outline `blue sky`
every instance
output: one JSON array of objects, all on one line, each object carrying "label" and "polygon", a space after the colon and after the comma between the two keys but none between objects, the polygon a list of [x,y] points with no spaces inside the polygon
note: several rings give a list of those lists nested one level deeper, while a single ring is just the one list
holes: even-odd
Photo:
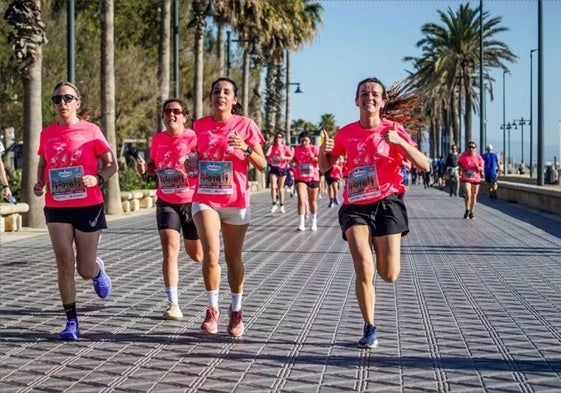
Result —
[{"label": "blue sky", "polygon": [[[368,76],[376,76],[389,87],[394,80],[406,78],[411,66],[401,60],[407,56],[420,56],[421,52],[415,45],[421,38],[421,25],[430,22],[441,24],[437,11],[457,10],[463,1],[416,0],[402,1],[319,0],[324,9],[322,16],[323,23],[315,40],[298,51],[291,54],[291,82],[301,82],[302,94],[290,94],[291,119],[302,119],[318,123],[322,114],[333,113],[339,126],[358,120],[358,110],[353,103],[357,82]],[[517,62],[509,65],[510,73],[505,76],[506,122],[530,117],[530,50],[537,48],[538,36],[538,6],[535,0],[520,1],[495,0],[483,2],[484,11],[489,11],[491,17],[502,17],[501,25],[510,30],[495,37],[506,43],[518,57]],[[545,0],[543,4],[544,70],[544,122],[545,160],[549,161],[559,154],[561,111],[561,9],[561,0]],[[491,72],[493,79],[493,101],[487,100],[487,142],[493,144],[497,152],[502,152],[503,134],[501,127],[503,115],[503,79],[502,70],[495,70]],[[537,53],[533,54],[534,139],[537,136]],[[511,131],[511,154],[517,161],[520,157],[521,143],[520,127]],[[529,163],[529,125],[524,126],[524,148],[525,162]],[[474,114],[472,132],[475,140],[479,143],[479,116]],[[537,161],[536,138],[534,140],[533,163]],[[470,2],[473,8],[479,7],[479,0]]]}]

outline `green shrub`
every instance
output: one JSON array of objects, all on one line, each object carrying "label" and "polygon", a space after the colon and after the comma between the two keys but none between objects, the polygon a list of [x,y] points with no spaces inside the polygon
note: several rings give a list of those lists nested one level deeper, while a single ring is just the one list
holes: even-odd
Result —
[{"label": "green shrub", "polygon": [[146,175],[140,176],[137,171],[133,168],[129,168],[125,170],[119,170],[118,174],[119,178],[120,190],[123,191],[128,191],[146,189],[157,189],[156,179],[154,176],[150,176]]}]

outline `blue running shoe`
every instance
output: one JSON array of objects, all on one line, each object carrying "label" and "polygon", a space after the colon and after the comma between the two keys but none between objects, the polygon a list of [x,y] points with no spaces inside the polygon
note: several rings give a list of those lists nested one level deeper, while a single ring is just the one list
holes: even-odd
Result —
[{"label": "blue running shoe", "polygon": [[359,340],[358,345],[359,348],[373,348],[378,345],[377,334],[376,326],[369,324],[365,324],[363,331],[363,337]]},{"label": "blue running shoe", "polygon": [[78,339],[79,333],[79,325],[77,320],[72,318],[72,319],[67,320],[65,329],[59,333],[59,339],[61,340],[74,341]]},{"label": "blue running shoe", "polygon": [[98,277],[92,279],[95,291],[97,295],[101,298],[107,298],[110,294],[112,286],[111,281],[109,277],[105,272],[104,263],[101,258],[97,257],[96,261],[99,266],[99,273]]}]

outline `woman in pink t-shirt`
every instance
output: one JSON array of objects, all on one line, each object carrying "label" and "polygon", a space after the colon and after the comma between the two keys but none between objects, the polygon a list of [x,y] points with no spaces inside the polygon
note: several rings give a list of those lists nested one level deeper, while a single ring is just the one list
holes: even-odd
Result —
[{"label": "woman in pink t-shirt", "polygon": [[317,221],[318,197],[320,182],[320,175],[318,165],[319,147],[312,144],[311,136],[309,132],[305,131],[299,134],[298,139],[300,145],[293,148],[293,159],[295,163],[295,185],[298,201],[298,210],[299,224],[297,228],[300,232],[305,230],[305,220],[306,208],[309,207],[311,218],[311,231],[317,231]]},{"label": "woman in pink t-shirt", "polygon": [[[269,145],[269,146],[265,154],[269,167],[269,181],[271,189],[272,208],[270,212],[275,213],[280,208],[280,213],[285,213],[284,200],[284,188],[285,182],[288,172],[288,163],[292,158],[292,153],[290,147],[283,144],[284,136],[282,133],[276,133]],[[277,205],[277,200],[278,199],[279,205]]]},{"label": "woman in pink t-shirt", "polygon": [[57,265],[59,290],[67,320],[65,328],[58,336],[63,340],[76,340],[80,334],[76,308],[76,292],[75,269],[83,279],[92,279],[95,291],[100,298],[107,298],[111,290],[111,282],[104,270],[104,263],[96,254],[102,230],[107,227],[104,212],[104,201],[101,189],[106,180],[117,172],[118,166],[111,148],[98,126],[81,118],[77,113],[81,103],[79,90],[71,82],[60,82],[55,86],[52,99],[57,121],[42,130],[38,152],[39,160],[37,171],[37,181],[34,186],[34,195],[39,196],[45,195],[45,217]]},{"label": "woman in pink t-shirt", "polygon": [[[192,198],[197,181],[196,166],[197,152],[197,139],[194,131],[185,126],[189,113],[188,109],[182,100],[175,98],[170,98],[163,103],[162,110],[162,118],[166,129],[153,135],[150,151],[150,158],[147,163],[140,155],[137,159],[137,169],[141,175],[147,172],[157,175],[158,179],[156,220],[163,254],[162,268],[164,283],[168,300],[166,310],[163,315],[164,319],[173,320],[179,320],[183,318],[178,299],[178,288],[179,276],[178,261],[181,245],[181,233],[182,231],[185,250],[191,259],[197,262],[202,262],[202,246],[191,214]],[[192,160],[193,168],[188,167]]]},{"label": "woman in pink t-shirt", "polygon": [[468,144],[468,150],[460,155],[458,159],[458,164],[460,168],[460,179],[464,193],[465,210],[464,215],[464,219],[473,219],[474,217],[473,211],[475,207],[481,179],[481,174],[484,169],[484,160],[477,152],[477,145],[471,140]]},{"label": "woman in pink t-shirt", "polygon": [[[339,222],[343,233],[343,237],[348,243],[353,260],[356,276],[355,283],[356,295],[364,322],[363,335],[357,345],[362,348],[371,348],[377,346],[377,332],[374,319],[375,295],[373,280],[376,270],[383,280],[390,282],[397,280],[400,270],[400,255],[401,237],[408,233],[407,213],[403,200],[403,193],[407,190],[402,181],[401,166],[404,159],[408,159],[421,170],[430,170],[429,164],[400,124],[382,117],[383,110],[388,104],[387,92],[383,84],[376,78],[368,78],[358,83],[355,102],[360,112],[360,120],[340,129],[332,140],[324,131],[325,142],[320,147],[320,169],[326,171],[342,156],[346,156],[345,175],[347,180],[343,195],[343,204],[339,211]],[[376,256],[374,265],[373,248]]]},{"label": "woman in pink t-shirt", "polygon": [[232,300],[229,310],[230,318],[227,332],[234,337],[240,337],[244,331],[242,316],[242,300],[244,277],[244,267],[242,257],[243,242],[250,220],[250,190],[248,178],[248,170],[249,164],[261,171],[266,167],[266,162],[261,145],[264,139],[254,120],[239,114],[241,107],[237,100],[237,87],[234,81],[228,78],[220,78],[212,83],[210,98],[213,114],[195,121],[193,125],[198,140],[199,164],[198,184],[193,197],[192,213],[203,247],[203,259],[202,270],[208,301],[205,319],[200,328],[209,333],[216,333],[220,311],[218,301],[219,296],[220,274],[219,256],[220,252],[220,232],[222,232],[224,251]]}]

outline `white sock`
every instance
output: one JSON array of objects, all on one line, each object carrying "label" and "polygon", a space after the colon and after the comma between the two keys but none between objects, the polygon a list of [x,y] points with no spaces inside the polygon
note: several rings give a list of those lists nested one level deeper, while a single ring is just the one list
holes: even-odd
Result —
[{"label": "white sock", "polygon": [[306,225],[305,224],[305,216],[303,215],[299,215],[299,224],[302,226]]},{"label": "white sock", "polygon": [[166,287],[166,291],[168,300],[169,301],[173,303],[178,304],[178,288],[176,287]]},{"label": "white sock", "polygon": [[217,309],[219,308],[219,301],[218,303],[219,295],[219,290],[217,289],[218,290],[206,291],[208,300],[209,307],[210,306],[214,308]]},{"label": "white sock", "polygon": [[311,216],[312,221],[315,222],[316,222],[317,218],[317,213],[312,213]]},{"label": "white sock", "polygon": [[231,297],[232,301],[231,305],[232,311],[240,311],[242,307],[242,300],[243,292],[239,292],[241,293],[231,293]]}]

